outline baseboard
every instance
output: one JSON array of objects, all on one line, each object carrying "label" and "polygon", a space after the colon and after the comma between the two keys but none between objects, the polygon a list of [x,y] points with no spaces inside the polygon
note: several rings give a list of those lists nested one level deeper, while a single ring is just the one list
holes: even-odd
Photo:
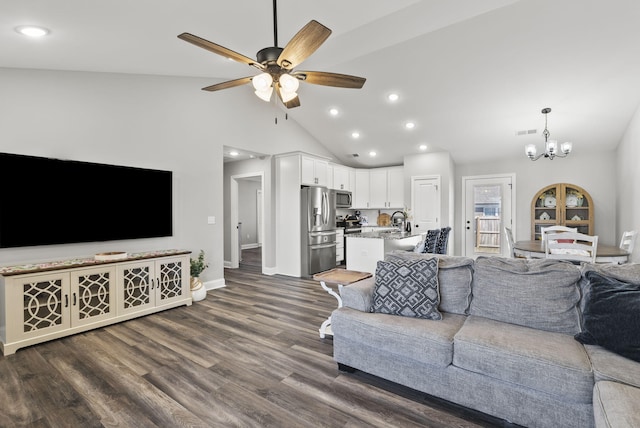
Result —
[{"label": "baseboard", "polygon": [[220,278],[222,279],[218,279],[204,282],[203,284],[206,290],[210,291],[216,289],[226,287],[225,278]]},{"label": "baseboard", "polygon": [[226,259],[223,263],[224,268],[232,268],[232,266],[231,261],[226,261]]},{"label": "baseboard", "polygon": [[241,249],[249,249],[260,248],[261,246],[261,244],[257,243],[250,243],[248,244],[243,244],[241,245]]},{"label": "baseboard", "polygon": [[278,271],[277,267],[263,267],[262,272],[263,274],[268,275],[275,275],[279,272]]}]

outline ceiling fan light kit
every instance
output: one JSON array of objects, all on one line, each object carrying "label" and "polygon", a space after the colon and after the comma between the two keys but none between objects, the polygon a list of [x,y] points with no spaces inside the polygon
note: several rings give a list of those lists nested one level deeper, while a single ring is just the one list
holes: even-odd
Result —
[{"label": "ceiling fan light kit", "polygon": [[216,91],[246,84],[252,82],[256,95],[263,100],[270,102],[274,89],[282,103],[288,108],[292,108],[300,106],[297,90],[301,80],[311,84],[335,87],[361,89],[366,80],[365,78],[335,73],[312,71],[294,71],[294,68],[304,61],[324,43],[331,33],[330,29],[314,20],[312,20],[299,31],[294,36],[284,48],[277,47],[277,5],[275,0],[273,4],[274,34],[274,46],[261,49],[257,54],[255,60],[209,41],[189,33],[183,33],[177,36],[181,39],[217,54],[254,67],[262,71],[260,75],[236,79],[206,87],[202,90]]},{"label": "ceiling fan light kit", "polygon": [[543,132],[543,135],[545,139],[545,150],[543,153],[537,154],[537,149],[535,144],[529,144],[525,146],[525,153],[533,162],[543,157],[553,160],[556,156],[562,158],[567,157],[572,150],[572,142],[565,142],[560,145],[560,152],[558,152],[558,144],[557,140],[549,140],[550,133],[547,128],[547,115],[551,112],[551,108],[545,108],[541,111],[545,116],[545,128]]}]

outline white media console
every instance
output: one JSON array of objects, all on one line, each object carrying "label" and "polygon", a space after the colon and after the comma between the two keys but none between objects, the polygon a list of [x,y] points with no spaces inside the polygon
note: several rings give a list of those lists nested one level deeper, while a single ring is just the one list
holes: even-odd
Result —
[{"label": "white media console", "polygon": [[190,251],[178,250],[164,250],[151,252],[130,254],[124,259],[109,261],[90,259],[75,259],[46,263],[0,267],[0,344],[3,355],[9,355],[24,347],[183,305],[191,306],[192,302],[190,287]]}]

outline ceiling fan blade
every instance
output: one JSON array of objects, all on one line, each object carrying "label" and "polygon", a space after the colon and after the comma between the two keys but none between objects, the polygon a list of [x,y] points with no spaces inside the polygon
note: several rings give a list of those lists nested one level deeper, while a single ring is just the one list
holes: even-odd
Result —
[{"label": "ceiling fan blade", "polygon": [[299,78],[308,83],[320,85],[347,88],[353,88],[358,89],[362,88],[367,78],[365,78],[349,75],[328,72],[308,71],[297,71],[291,74],[295,77]]},{"label": "ceiling fan blade", "polygon": [[288,108],[292,108],[299,107],[301,104],[298,96],[296,96],[296,97],[288,102],[284,103],[284,105]]},{"label": "ceiling fan blade", "polygon": [[177,36],[178,38],[215,53],[230,59],[253,66],[260,69],[265,68],[255,60],[219,45],[197,36],[186,32]]},{"label": "ceiling fan blade", "polygon": [[203,88],[201,90],[211,91],[211,92],[230,88],[242,85],[251,82],[253,77],[245,77],[243,78],[237,79],[216,84]]},{"label": "ceiling fan blade", "polygon": [[278,97],[285,107],[290,108],[300,107],[300,101],[298,96],[286,102],[283,99],[282,94],[280,88],[280,86],[276,84],[274,87]]},{"label": "ceiling fan blade", "polygon": [[285,69],[292,69],[301,63],[306,59],[321,46],[331,33],[330,29],[312,19],[308,24],[303,27],[289,42],[282,51],[277,60],[278,65]]}]

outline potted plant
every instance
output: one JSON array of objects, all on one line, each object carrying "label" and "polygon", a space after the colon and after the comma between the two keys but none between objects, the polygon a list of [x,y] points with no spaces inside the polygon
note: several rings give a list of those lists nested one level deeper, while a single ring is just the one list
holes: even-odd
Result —
[{"label": "potted plant", "polygon": [[199,277],[202,272],[208,267],[208,263],[205,262],[205,255],[203,250],[201,249],[197,259],[190,258],[190,273],[191,277],[190,284],[190,288],[192,293],[192,297],[194,301],[198,301],[204,299],[206,296],[206,290],[202,282]]}]

